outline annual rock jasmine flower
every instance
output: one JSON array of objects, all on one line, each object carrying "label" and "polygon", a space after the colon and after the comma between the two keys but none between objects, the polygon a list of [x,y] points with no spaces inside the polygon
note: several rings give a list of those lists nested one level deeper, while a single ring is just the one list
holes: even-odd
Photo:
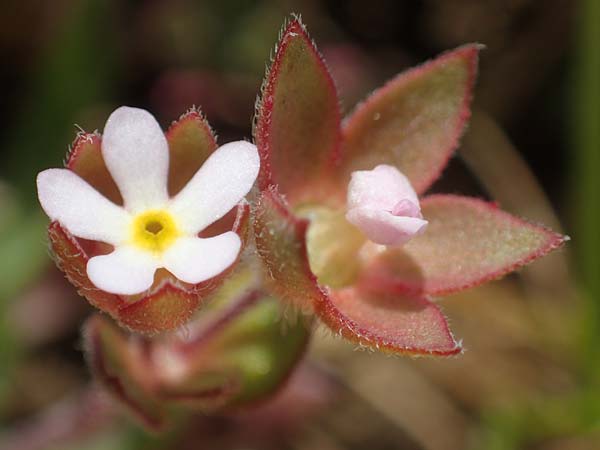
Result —
[{"label": "annual rock jasmine flower", "polygon": [[217,276],[229,267],[237,258],[241,245],[240,236],[231,230],[206,239],[197,235],[223,216],[240,202],[251,188],[257,176],[260,164],[256,146],[245,141],[231,142],[216,149],[176,195],[170,196],[168,190],[169,158],[169,142],[154,117],[145,110],[123,106],[113,112],[105,125],[101,146],[101,156],[123,199],[123,205],[119,205],[108,199],[70,169],[48,169],[38,174],[37,183],[39,200],[44,210],[53,222],[57,222],[73,236],[110,245],[114,249],[109,253],[90,257],[86,267],[87,276],[96,288],[110,294],[131,295],[143,293],[153,285],[156,271],[163,267],[182,282],[196,284]]}]

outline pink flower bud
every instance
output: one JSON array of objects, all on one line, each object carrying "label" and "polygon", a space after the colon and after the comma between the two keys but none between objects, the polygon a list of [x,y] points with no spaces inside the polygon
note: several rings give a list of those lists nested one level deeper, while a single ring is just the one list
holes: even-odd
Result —
[{"label": "pink flower bud", "polygon": [[424,231],[428,222],[422,217],[418,198],[408,179],[398,170],[394,167],[389,165],[378,165],[371,171],[353,171],[348,188],[347,204],[348,210],[346,216],[347,220],[356,226],[373,242],[385,245],[401,245],[406,243],[414,236]]}]

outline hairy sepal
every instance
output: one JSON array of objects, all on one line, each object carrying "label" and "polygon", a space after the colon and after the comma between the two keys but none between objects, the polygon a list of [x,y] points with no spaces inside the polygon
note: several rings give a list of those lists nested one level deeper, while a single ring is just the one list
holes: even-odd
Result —
[{"label": "hairy sepal", "polygon": [[73,236],[57,222],[52,222],[48,228],[48,235],[51,249],[55,261],[59,269],[64,273],[66,277],[78,290],[79,294],[85,297],[93,306],[114,316],[116,315],[120,307],[124,305],[123,299],[119,296],[105,292],[95,287],[89,279],[87,275],[86,269],[88,258],[86,251],[83,247],[82,242]]},{"label": "hairy sepal", "polygon": [[261,156],[261,171],[259,177],[259,187],[264,189],[272,185],[278,185],[281,192],[288,196],[289,201],[293,203],[322,196],[324,189],[307,189],[317,187],[313,181],[323,179],[332,169],[338,160],[340,143],[340,114],[337,93],[334,83],[322,58],[299,18],[293,17],[283,29],[272,64],[265,77],[260,99],[257,103],[254,131],[255,141]]},{"label": "hairy sepal", "polygon": [[450,356],[461,352],[461,345],[456,342],[449,329],[446,319],[438,307],[426,297],[407,295],[397,290],[375,288],[359,284],[354,286],[330,292],[327,296],[323,295],[317,304],[316,311],[320,318],[332,331],[361,346],[389,353],[418,356],[422,355],[441,356]]},{"label": "hairy sepal", "polygon": [[458,145],[470,115],[470,106],[477,68],[479,45],[471,44],[446,53],[422,65],[405,71],[374,92],[345,119],[343,126],[343,158],[339,175],[339,182],[346,185],[353,170],[369,170],[380,164],[393,165],[406,175],[417,193],[422,194],[439,176]]},{"label": "hairy sepal", "polygon": [[315,302],[322,294],[322,290],[317,283],[315,275],[311,271],[307,253],[306,240],[306,233],[309,222],[298,218],[291,212],[286,202],[273,186],[262,192],[255,208],[253,221],[256,245],[259,256],[263,262],[266,269],[266,280],[272,290],[287,303],[307,313],[313,312]]},{"label": "hairy sepal", "polygon": [[115,203],[119,204],[123,203],[121,195],[117,186],[109,173],[102,156],[101,149],[102,136],[98,133],[88,133],[81,130],[76,137],[67,156],[65,166],[78,175],[106,197]]},{"label": "hairy sepal", "polygon": [[216,137],[206,119],[198,109],[192,108],[170,126],[166,134],[169,145],[170,156],[168,189],[171,196],[175,195],[184,187],[206,160],[217,148]]},{"label": "hairy sepal", "polygon": [[[217,147],[216,137],[206,119],[198,109],[192,108],[171,124],[165,135],[169,144],[170,157],[168,187],[170,195],[174,195],[180,191]],[[112,201],[118,204],[122,204],[122,199],[119,191],[106,166],[101,153],[102,137],[98,132],[91,133],[80,131],[74,141],[67,156],[65,166],[74,172]]]},{"label": "hairy sepal", "polygon": [[422,214],[430,222],[425,233],[415,238],[403,247],[375,254],[364,273],[374,282],[394,286],[407,292],[435,295],[443,295],[463,290],[500,277],[543,256],[562,245],[568,238],[539,225],[533,224],[500,210],[496,204],[472,198],[450,195],[432,195],[421,200]]}]

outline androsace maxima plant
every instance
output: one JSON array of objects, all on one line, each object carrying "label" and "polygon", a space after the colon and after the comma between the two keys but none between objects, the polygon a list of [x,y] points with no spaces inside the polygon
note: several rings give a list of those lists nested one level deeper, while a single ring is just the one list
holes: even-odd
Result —
[{"label": "androsace maxima plant", "polygon": [[[64,169],[49,169],[38,175],[38,196],[51,221],[48,234],[57,265],[90,303],[116,320],[128,332],[99,316],[92,317],[85,326],[86,353],[97,379],[150,427],[162,427],[170,413],[178,407],[217,411],[263,398],[281,385],[303,354],[316,318],[340,336],[362,346],[403,355],[452,355],[462,352],[434,298],[473,287],[512,271],[561,246],[566,237],[500,210],[496,204],[458,195],[426,193],[452,156],[466,127],[477,69],[479,45],[466,45],[398,75],[356,107],[343,121],[335,85],[323,60],[299,19],[294,16],[284,27],[257,103],[253,144],[243,141],[218,146],[209,124],[197,110],[188,111],[164,133],[154,118],[142,109],[122,107],[111,114],[102,133],[81,133],[73,144]],[[302,318],[282,328],[285,308],[302,311]],[[186,333],[170,332],[185,326]]]}]

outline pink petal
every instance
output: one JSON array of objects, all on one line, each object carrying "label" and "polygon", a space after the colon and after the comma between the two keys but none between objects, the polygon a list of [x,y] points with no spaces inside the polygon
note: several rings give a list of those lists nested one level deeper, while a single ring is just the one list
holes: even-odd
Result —
[{"label": "pink petal", "polygon": [[382,164],[371,170],[362,170],[353,172],[348,187],[348,197],[347,201],[348,209],[360,207],[365,207],[376,208],[389,211],[393,211],[402,200],[407,200],[418,206],[419,203],[418,198],[407,177],[394,167],[389,165]]},{"label": "pink petal", "polygon": [[405,216],[423,218],[420,210],[420,206],[412,201],[407,199],[403,199],[398,202],[393,208],[391,212],[394,216]]},{"label": "pink petal", "polygon": [[383,245],[403,245],[415,236],[425,231],[428,221],[419,218],[402,216],[395,216],[390,212],[377,209],[365,208],[355,208],[348,211],[346,215],[347,220],[359,228],[367,237],[370,241]]},{"label": "pink petal", "polygon": [[408,179],[394,167],[387,165],[379,165],[374,170],[357,171],[353,172],[348,189],[348,212],[346,216],[347,220],[356,226],[373,242],[384,245],[401,245],[406,243],[415,235],[423,231],[428,222],[422,218],[417,196]]}]

